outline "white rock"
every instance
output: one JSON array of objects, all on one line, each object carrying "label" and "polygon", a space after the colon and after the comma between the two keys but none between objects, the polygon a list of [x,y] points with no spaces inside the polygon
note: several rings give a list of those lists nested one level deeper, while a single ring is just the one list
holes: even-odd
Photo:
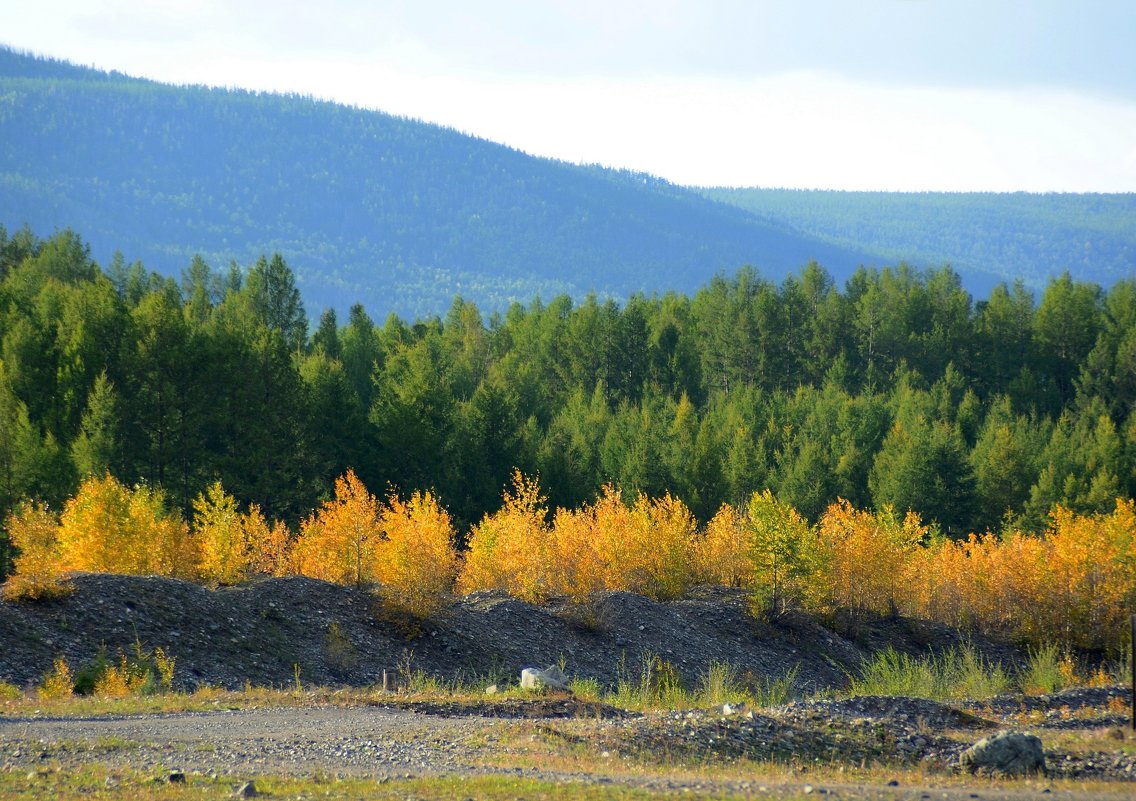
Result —
[{"label": "white rock", "polygon": [[524,668],[521,673],[521,688],[526,689],[540,689],[545,688],[563,690],[568,690],[568,679],[558,666],[553,665],[543,669],[537,668]]}]

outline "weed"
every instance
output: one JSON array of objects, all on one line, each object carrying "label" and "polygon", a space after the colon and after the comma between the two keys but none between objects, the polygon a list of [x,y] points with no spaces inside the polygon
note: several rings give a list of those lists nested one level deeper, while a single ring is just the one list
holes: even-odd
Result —
[{"label": "weed", "polygon": [[603,695],[601,686],[598,680],[594,678],[575,678],[570,681],[569,686],[574,696],[585,701],[600,701]]},{"label": "weed", "polygon": [[757,707],[764,708],[784,705],[797,697],[797,678],[800,664],[794,666],[787,673],[778,678],[767,678],[757,681],[751,676],[747,683],[749,695],[752,704]]},{"label": "weed", "polygon": [[1020,690],[1029,695],[1044,695],[1054,693],[1069,685],[1074,677],[1068,655],[1063,655],[1055,643],[1029,649],[1027,665],[1019,677]]},{"label": "weed", "polygon": [[172,689],[176,658],[168,655],[161,647],[155,649],[153,656],[154,665],[158,673],[160,685],[163,690],[170,691]]},{"label": "weed", "polygon": [[328,627],[325,635],[324,642],[325,649],[329,663],[337,670],[347,671],[353,668],[358,662],[359,657],[358,652],[350,637],[341,625],[337,622],[333,621]]},{"label": "weed", "polygon": [[0,700],[16,700],[23,697],[22,691],[16,686],[6,681],[0,681]]},{"label": "weed", "polygon": [[690,697],[683,688],[680,675],[675,667],[669,662],[650,652],[642,652],[638,677],[627,674],[625,658],[621,657],[618,669],[619,677],[614,694],[608,698],[608,703],[628,709],[642,709],[664,707],[677,709],[686,708],[692,704]]},{"label": "weed", "polygon": [[73,696],[75,684],[71,671],[64,657],[58,657],[54,662],[52,671],[44,677],[42,684],[37,689],[37,695],[44,700],[67,698]]}]

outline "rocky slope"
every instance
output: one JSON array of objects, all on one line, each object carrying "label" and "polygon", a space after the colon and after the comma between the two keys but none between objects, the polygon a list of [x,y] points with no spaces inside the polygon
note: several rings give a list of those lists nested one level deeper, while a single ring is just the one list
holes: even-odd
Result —
[{"label": "rocky slope", "polygon": [[[23,687],[38,682],[60,655],[78,671],[104,648],[111,658],[140,644],[145,650],[160,647],[176,659],[175,684],[187,690],[205,684],[229,688],[292,685],[297,671],[305,684],[365,686],[380,683],[384,669],[421,671],[446,678],[514,680],[522,667],[563,662],[570,676],[593,678],[609,686],[624,675],[637,680],[642,660],[653,655],[668,662],[693,687],[711,663],[726,662],[756,683],[777,678],[796,668],[796,687],[802,692],[842,686],[867,654],[886,646],[911,653],[958,644],[961,635],[948,629],[904,620],[877,621],[852,642],[808,618],[796,617],[773,625],[756,622],[748,613],[744,593],[723,588],[705,588],[682,600],[662,603],[624,592],[598,595],[586,610],[559,600],[538,607],[494,592],[455,598],[449,612],[440,620],[417,623],[383,613],[371,592],[304,578],[280,578],[213,590],[175,579],[82,574],[73,577],[74,593],[55,602],[0,602],[0,679]],[[1011,649],[977,639],[974,644],[990,658],[1013,662],[1020,656]]]}]

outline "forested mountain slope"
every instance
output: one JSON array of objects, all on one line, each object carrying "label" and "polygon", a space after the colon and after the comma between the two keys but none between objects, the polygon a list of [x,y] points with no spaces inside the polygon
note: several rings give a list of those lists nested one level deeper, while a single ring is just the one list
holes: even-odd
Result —
[{"label": "forested mountain slope", "polygon": [[439,313],[458,293],[485,309],[504,309],[510,301],[594,291],[622,299],[637,291],[692,291],[715,273],[749,263],[776,280],[815,258],[841,280],[873,256],[853,247],[833,245],[647,176],[553,162],[432,125],[301,97],[164,85],[0,50],[0,223],[12,231],[26,224],[39,233],[67,227],[82,231],[96,259],[106,266],[115,248],[164,274],[178,276],[196,253],[218,270],[234,259],[245,267],[264,252],[280,252],[290,263],[311,307],[363,305],[381,320],[390,310],[409,317]]},{"label": "forested mountain slope", "polygon": [[[990,275],[1009,282],[1020,278],[1030,290],[1041,291],[1049,279],[1067,270],[1077,277],[1107,286],[1136,275],[1136,194],[912,193],[809,191],[749,188],[743,189],[704,189],[705,196],[740,207],[770,222],[786,225],[836,244],[848,243],[881,254],[889,264],[904,260],[926,267],[949,264],[965,276]],[[971,292],[986,290],[969,281]]]}]

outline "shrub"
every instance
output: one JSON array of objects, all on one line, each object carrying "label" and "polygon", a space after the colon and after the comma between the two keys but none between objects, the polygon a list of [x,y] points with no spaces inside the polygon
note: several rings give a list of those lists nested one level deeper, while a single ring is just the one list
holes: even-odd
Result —
[{"label": "shrub", "polygon": [[45,676],[41,684],[37,689],[37,694],[41,699],[50,700],[71,697],[74,692],[74,682],[71,671],[64,657],[59,657],[54,661],[52,671]]}]

